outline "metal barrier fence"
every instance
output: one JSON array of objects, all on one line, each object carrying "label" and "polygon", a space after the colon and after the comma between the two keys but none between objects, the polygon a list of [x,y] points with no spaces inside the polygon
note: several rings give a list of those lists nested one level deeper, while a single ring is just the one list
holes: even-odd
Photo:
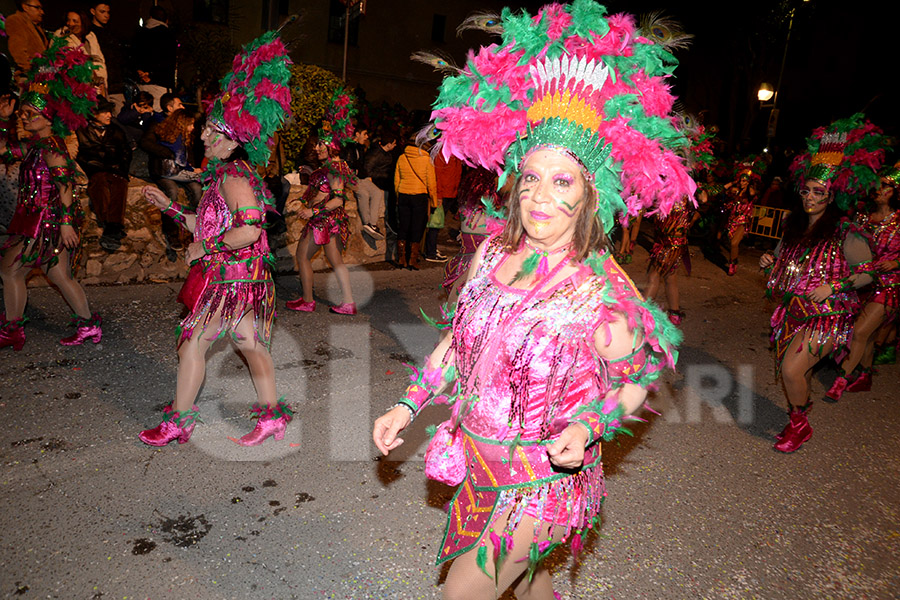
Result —
[{"label": "metal barrier fence", "polygon": [[789,210],[765,206],[754,205],[748,230],[749,234],[776,239],[781,239],[783,231],[782,230],[785,218],[790,212]]}]

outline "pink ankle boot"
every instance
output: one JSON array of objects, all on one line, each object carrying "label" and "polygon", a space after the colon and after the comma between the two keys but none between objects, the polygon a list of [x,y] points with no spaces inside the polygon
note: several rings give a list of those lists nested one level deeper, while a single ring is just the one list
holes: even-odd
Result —
[{"label": "pink ankle boot", "polygon": [[25,341],[24,323],[27,320],[23,317],[12,321],[6,321],[5,318],[0,318],[0,348],[12,346],[15,351],[19,351],[23,348]]},{"label": "pink ankle boot", "polygon": [[234,441],[243,446],[253,446],[261,444],[270,436],[274,436],[274,440],[283,440],[287,424],[292,420],[293,413],[289,406],[280,399],[273,409],[269,404],[264,407],[257,403],[251,410],[252,414],[258,418],[257,423],[253,431]]},{"label": "pink ankle boot", "polygon": [[854,380],[847,385],[846,392],[864,392],[871,391],[872,383],[872,376],[873,372],[872,369],[863,369],[862,373]]},{"label": "pink ankle boot", "polygon": [[86,341],[90,339],[96,344],[100,342],[102,338],[102,332],[101,327],[102,319],[98,313],[93,313],[91,317],[87,319],[77,317],[73,318],[72,324],[76,326],[77,330],[75,334],[60,340],[60,344],[67,346],[81,345]]},{"label": "pink ankle boot", "polygon": [[849,385],[848,379],[843,375],[839,375],[835,380],[823,398],[824,401],[834,403],[839,401]]},{"label": "pink ankle boot", "polygon": [[782,433],[778,442],[773,446],[775,450],[786,453],[791,453],[797,450],[806,442],[811,438],[813,431],[808,421],[808,415],[809,409],[802,409],[792,408],[789,422]]},{"label": "pink ankle boot", "polygon": [[180,445],[188,442],[196,424],[199,419],[198,406],[193,406],[191,411],[173,411],[171,404],[164,409],[163,421],[155,428],[142,431],[139,435],[139,439],[148,445],[160,447],[165,446],[176,438]]}]

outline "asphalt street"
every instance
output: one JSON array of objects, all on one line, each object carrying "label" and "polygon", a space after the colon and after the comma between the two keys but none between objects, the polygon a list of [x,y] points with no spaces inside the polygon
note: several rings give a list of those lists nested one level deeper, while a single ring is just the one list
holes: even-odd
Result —
[{"label": "asphalt street", "polygon": [[[284,440],[246,449],[228,440],[252,429],[248,409],[255,396],[246,366],[225,340],[214,345],[199,403],[203,420],[188,444],[151,449],[136,438],[139,430],[157,425],[162,407],[174,397],[176,362],[174,331],[180,315],[176,284],[88,287],[89,300],[105,321],[102,343],[66,348],[57,341],[69,333],[67,308],[52,288],[31,289],[25,349],[0,351],[0,502],[0,592],[4,597],[123,600],[142,599],[438,599],[446,569],[433,566],[452,490],[423,477],[424,428],[445,418],[441,408],[430,408],[415,424],[392,460],[380,460],[370,438],[371,421],[396,400],[406,385],[404,362],[419,362],[437,337],[421,320],[418,309],[437,314],[441,268],[429,264],[419,272],[372,267],[351,270],[360,313],[356,318],[330,314],[326,305],[338,299],[333,275],[316,273],[318,310],[308,315],[285,310],[282,303],[299,295],[297,277],[278,278],[279,312],[272,343],[279,390],[297,411]],[[900,413],[898,365],[880,367],[871,393],[848,394],[838,405],[817,402],[810,419],[816,433],[800,451],[788,456],[772,450],[772,437],[785,423],[784,401],[767,344],[771,306],[763,297],[763,278],[754,266],[758,252],[746,251],[736,277],[729,277],[694,248],[693,275],[681,279],[685,339],[677,373],[666,376],[650,402],[660,414],[633,428],[635,435],[603,446],[609,492],[602,525],[577,564],[562,550],[549,560],[557,589],[565,599],[884,599],[900,597]],[[814,375],[813,398],[820,398],[836,373],[826,364]],[[646,250],[639,248],[628,270],[639,285],[645,284]]]}]

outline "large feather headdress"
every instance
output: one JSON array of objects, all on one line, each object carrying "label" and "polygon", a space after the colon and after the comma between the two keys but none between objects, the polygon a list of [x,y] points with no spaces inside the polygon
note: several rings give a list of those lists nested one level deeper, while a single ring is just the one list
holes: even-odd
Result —
[{"label": "large feather headdress", "polygon": [[793,162],[790,169],[798,187],[803,185],[806,180],[813,179],[827,183],[835,195],[835,200],[840,208],[847,209],[860,197],[867,194],[879,185],[878,172],[884,162],[887,140],[880,128],[864,118],[862,112],[845,119],[835,121],[827,127],[817,128],[807,140],[807,152],[797,156]]},{"label": "large feather headdress", "polygon": [[592,0],[574,0],[570,5],[548,4],[534,16],[505,9],[499,18],[483,14],[464,24],[469,29],[484,21],[486,30],[501,35],[501,42],[470,51],[465,68],[444,67],[449,73],[440,87],[429,129],[438,139],[434,151],[501,172],[500,186],[509,174],[517,174],[525,157],[537,148],[561,148],[578,163],[599,194],[597,212],[605,232],[613,227],[616,214],[635,214],[644,208],[665,213],[684,196],[693,197],[696,187],[676,151],[689,143],[676,127],[671,113],[674,100],[667,81],[678,61],[660,44],[642,36],[631,15],[606,16],[606,9]]}]

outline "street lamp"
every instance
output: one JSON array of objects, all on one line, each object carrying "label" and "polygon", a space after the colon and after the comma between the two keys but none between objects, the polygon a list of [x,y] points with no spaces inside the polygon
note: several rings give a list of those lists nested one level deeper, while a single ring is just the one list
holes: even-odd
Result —
[{"label": "street lamp", "polygon": [[775,93],[774,89],[772,85],[766,82],[765,82],[760,85],[757,96],[759,101],[765,103],[772,99]]}]

